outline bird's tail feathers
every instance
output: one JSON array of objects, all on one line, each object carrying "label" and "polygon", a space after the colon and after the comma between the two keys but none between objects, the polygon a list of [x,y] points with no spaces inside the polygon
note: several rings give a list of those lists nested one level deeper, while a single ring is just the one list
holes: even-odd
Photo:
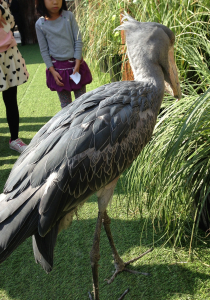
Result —
[{"label": "bird's tail feathers", "polygon": [[[20,211],[21,208],[8,218],[1,223],[0,224],[0,264],[22,243],[29,237],[33,235],[36,230],[39,216],[38,213],[38,209],[28,209],[27,205],[31,208],[31,204],[32,203],[28,202],[24,204],[24,208]],[[21,219],[19,217],[21,213]]]},{"label": "bird's tail feathers", "polygon": [[38,233],[38,232],[32,237],[33,239],[33,250],[36,263],[39,263],[42,267],[47,273],[51,272],[53,267],[53,259],[54,249],[58,233],[58,224],[57,224],[43,237],[41,237]]},{"label": "bird's tail feathers", "polygon": [[0,263],[2,263],[5,259],[9,257],[12,252],[22,243],[29,237],[32,236],[33,242],[33,247],[35,259],[36,262],[41,264],[44,270],[48,273],[52,270],[53,266],[53,254],[58,232],[58,226],[57,224],[43,237],[40,236],[37,229],[40,217],[39,210],[39,205],[40,197],[39,193],[37,193],[28,198],[25,202],[22,200],[21,195],[14,199],[8,200],[5,194],[0,195],[0,210]]}]

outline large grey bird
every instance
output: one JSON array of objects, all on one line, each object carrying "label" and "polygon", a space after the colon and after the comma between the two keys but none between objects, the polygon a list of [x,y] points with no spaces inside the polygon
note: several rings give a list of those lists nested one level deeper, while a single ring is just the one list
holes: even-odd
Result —
[{"label": "large grey bird", "polygon": [[36,134],[29,145],[16,162],[5,185],[3,193],[0,197],[0,262],[4,261],[26,238],[33,235],[33,249],[36,262],[40,264],[47,273],[53,269],[53,253],[58,233],[69,226],[76,211],[92,194],[97,193],[99,210],[93,245],[91,252],[91,265],[92,269],[95,299],[99,300],[98,272],[99,244],[102,221],[113,252],[116,271],[110,281],[127,266],[118,255],[113,241],[110,229],[110,220],[106,211],[107,206],[112,196],[119,177],[132,163],[151,138],[164,93],[165,86],[164,80],[167,84],[168,88],[175,97],[180,98],[181,94],[173,50],[175,38],[173,32],[167,27],[157,23],[141,23],[126,15],[127,20],[117,29],[126,31],[126,41],[129,59],[135,76],[135,81],[117,82],[105,85],[83,95],[58,113]]}]

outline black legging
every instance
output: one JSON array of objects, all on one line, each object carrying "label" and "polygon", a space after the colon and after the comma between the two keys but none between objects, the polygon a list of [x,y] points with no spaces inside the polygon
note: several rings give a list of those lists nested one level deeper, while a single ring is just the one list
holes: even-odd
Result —
[{"label": "black legging", "polygon": [[11,135],[11,141],[16,139],[18,138],[19,126],[19,112],[17,102],[17,86],[13,87],[11,87],[5,91],[3,91],[3,98],[6,108],[7,121],[8,123]]}]

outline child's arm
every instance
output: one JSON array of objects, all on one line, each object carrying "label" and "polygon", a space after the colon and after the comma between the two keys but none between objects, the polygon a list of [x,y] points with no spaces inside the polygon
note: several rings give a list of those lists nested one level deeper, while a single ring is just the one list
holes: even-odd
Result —
[{"label": "child's arm", "polygon": [[53,66],[52,65],[49,69],[49,70],[52,74],[55,80],[56,84],[60,86],[64,86],[65,85],[61,82],[62,80],[62,78],[59,73],[55,70]]},{"label": "child's arm", "polygon": [[41,27],[38,22],[40,21],[37,21],[36,26],[35,24],[37,38],[38,40],[40,51],[43,59],[48,69],[52,74],[55,80],[56,84],[60,86],[64,86],[64,85],[61,81],[62,79],[59,73],[54,69],[52,61],[49,53],[48,44],[44,34]]},{"label": "child's arm", "polygon": [[6,25],[7,23],[10,24],[10,28],[13,28],[15,25],[14,17],[13,16],[10,12],[10,11],[6,2],[2,0],[0,0],[0,28],[1,28],[5,27],[2,25],[4,24]]},{"label": "child's arm", "polygon": [[3,15],[5,12],[4,8],[0,5],[0,28],[2,28],[4,27],[3,24],[7,25],[5,24],[7,24],[4,18],[3,19]]},{"label": "child's arm", "polygon": [[40,49],[41,54],[44,61],[47,67],[52,74],[55,80],[56,84],[60,86],[64,86],[65,85],[61,82],[62,80],[62,79],[59,73],[54,69],[50,55],[49,56],[48,44],[44,34],[40,26],[37,21],[36,25],[35,25],[37,37]]},{"label": "child's arm", "polygon": [[76,64],[73,73],[74,75],[77,72],[79,72],[80,64],[82,57],[82,46],[83,46],[81,34],[77,23],[75,18],[73,14],[71,12],[71,25],[74,38],[74,44],[75,42],[74,51],[74,57],[76,60]]},{"label": "child's arm", "polygon": [[79,73],[80,64],[81,60],[77,59],[76,58],[75,66],[73,72],[74,75],[77,71]]},{"label": "child's arm", "polygon": [[41,23],[40,19],[36,22],[35,26],[37,37],[41,54],[44,61],[48,69],[52,66],[53,66],[50,55],[49,54],[48,44],[44,34],[39,23],[40,20],[40,24]]}]

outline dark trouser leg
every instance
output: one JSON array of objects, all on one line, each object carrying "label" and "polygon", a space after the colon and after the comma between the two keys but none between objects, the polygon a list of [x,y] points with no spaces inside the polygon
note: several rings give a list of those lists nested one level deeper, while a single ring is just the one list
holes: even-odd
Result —
[{"label": "dark trouser leg", "polygon": [[99,212],[95,231],[93,245],[90,254],[91,265],[92,269],[93,281],[93,286],[94,298],[95,300],[99,300],[99,291],[98,272],[98,262],[100,258],[99,249],[100,235],[101,231],[101,227],[103,215],[104,214]]},{"label": "dark trouser leg", "polygon": [[8,123],[11,135],[11,141],[14,140],[16,140],[18,138],[19,126],[19,112],[17,102],[17,86],[9,88],[5,91],[3,91],[3,98],[6,108],[7,121]]},{"label": "dark trouser leg", "polygon": [[60,100],[61,106],[61,108],[64,108],[65,107],[72,102],[71,92],[66,90],[62,90],[61,92],[57,92]]},{"label": "dark trouser leg", "polygon": [[86,93],[86,86],[83,86],[81,89],[74,91],[75,99],[76,99],[82,95]]}]

